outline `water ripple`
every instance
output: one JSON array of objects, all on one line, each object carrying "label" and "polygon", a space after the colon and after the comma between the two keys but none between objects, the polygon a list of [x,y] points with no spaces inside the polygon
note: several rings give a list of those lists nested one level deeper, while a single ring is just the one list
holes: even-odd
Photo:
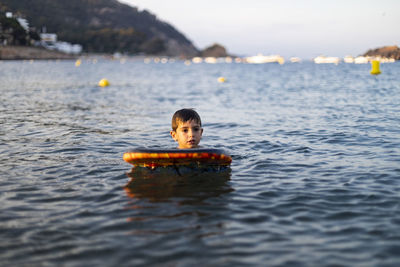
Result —
[{"label": "water ripple", "polygon": [[[0,84],[0,201],[2,205],[0,216],[0,262],[6,266],[42,266],[53,265],[76,266],[98,265],[107,266],[176,266],[203,265],[261,266],[267,262],[269,266],[399,266],[400,186],[400,123],[399,64],[385,64],[383,74],[372,78],[366,65],[343,64],[335,65],[317,65],[310,63],[276,65],[226,64],[194,64],[187,66],[180,62],[161,64],[145,64],[137,59],[128,59],[124,65],[117,61],[92,61],[84,59],[84,63],[77,69],[72,61],[1,62],[2,80]],[[175,143],[169,135],[171,114],[180,107],[195,107],[202,117],[204,132],[201,146],[222,148],[230,152],[233,159],[231,168],[223,172],[181,170],[180,175],[174,170],[136,170],[122,160],[122,154],[132,147],[174,147]],[[112,86],[100,89],[95,85],[106,72]],[[225,84],[216,83],[219,76],[228,78]]]}]

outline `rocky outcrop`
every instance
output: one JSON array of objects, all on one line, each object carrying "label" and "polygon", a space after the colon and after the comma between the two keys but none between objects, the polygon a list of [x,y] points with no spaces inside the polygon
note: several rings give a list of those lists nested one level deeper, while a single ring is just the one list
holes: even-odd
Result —
[{"label": "rocky outcrop", "polygon": [[225,57],[229,56],[226,50],[222,45],[218,44],[214,44],[209,47],[206,48],[199,53],[199,56],[202,57]]},{"label": "rocky outcrop", "polygon": [[400,60],[400,48],[397,46],[387,46],[383,47],[369,50],[362,56],[368,57],[367,56],[373,57],[377,57],[377,56],[385,58],[392,58],[396,60]]}]

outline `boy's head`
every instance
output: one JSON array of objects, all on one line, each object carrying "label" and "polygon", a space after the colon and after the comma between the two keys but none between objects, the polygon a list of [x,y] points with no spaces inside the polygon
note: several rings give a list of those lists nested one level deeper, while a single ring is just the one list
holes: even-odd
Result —
[{"label": "boy's head", "polygon": [[173,139],[178,142],[178,148],[185,149],[193,148],[197,148],[202,136],[203,131],[200,117],[198,113],[192,109],[182,109],[175,112],[172,118],[172,129],[170,133]]}]

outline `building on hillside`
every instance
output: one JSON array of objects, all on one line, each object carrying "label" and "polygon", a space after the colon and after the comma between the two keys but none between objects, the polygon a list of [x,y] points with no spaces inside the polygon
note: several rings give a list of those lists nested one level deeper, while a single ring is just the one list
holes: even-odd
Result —
[{"label": "building on hillside", "polygon": [[51,33],[41,33],[40,36],[40,44],[44,47],[50,49],[55,49],[55,45],[57,41],[57,34]]},{"label": "building on hillside", "polygon": [[56,44],[55,45],[57,50],[65,53],[72,54],[80,54],[82,51],[82,46],[78,44],[73,44],[66,42],[56,42]]},{"label": "building on hillside", "polygon": [[23,18],[18,17],[16,18],[18,22],[21,26],[26,32],[29,32],[29,24],[27,20]]},{"label": "building on hillside", "polygon": [[65,53],[72,54],[78,54],[82,52],[82,46],[78,44],[73,44],[66,42],[62,41],[58,41],[57,34],[53,33],[42,33],[40,34],[41,42],[40,40],[40,45],[48,49],[53,50],[57,50]]}]

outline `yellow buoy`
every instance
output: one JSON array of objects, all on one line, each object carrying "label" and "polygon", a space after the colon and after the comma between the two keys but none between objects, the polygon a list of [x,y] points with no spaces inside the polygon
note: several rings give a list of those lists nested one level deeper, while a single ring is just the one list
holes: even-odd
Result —
[{"label": "yellow buoy", "polygon": [[227,80],[223,77],[219,77],[218,80],[218,82],[223,83]]},{"label": "yellow buoy", "polygon": [[79,58],[77,61],[76,59],[75,66],[78,67],[81,65],[81,61]]},{"label": "yellow buoy", "polygon": [[109,81],[106,79],[101,79],[98,84],[100,87],[106,87],[110,85]]},{"label": "yellow buoy", "polygon": [[370,63],[372,64],[372,68],[370,73],[373,75],[377,75],[381,73],[380,68],[380,62],[378,60],[374,60]]}]

